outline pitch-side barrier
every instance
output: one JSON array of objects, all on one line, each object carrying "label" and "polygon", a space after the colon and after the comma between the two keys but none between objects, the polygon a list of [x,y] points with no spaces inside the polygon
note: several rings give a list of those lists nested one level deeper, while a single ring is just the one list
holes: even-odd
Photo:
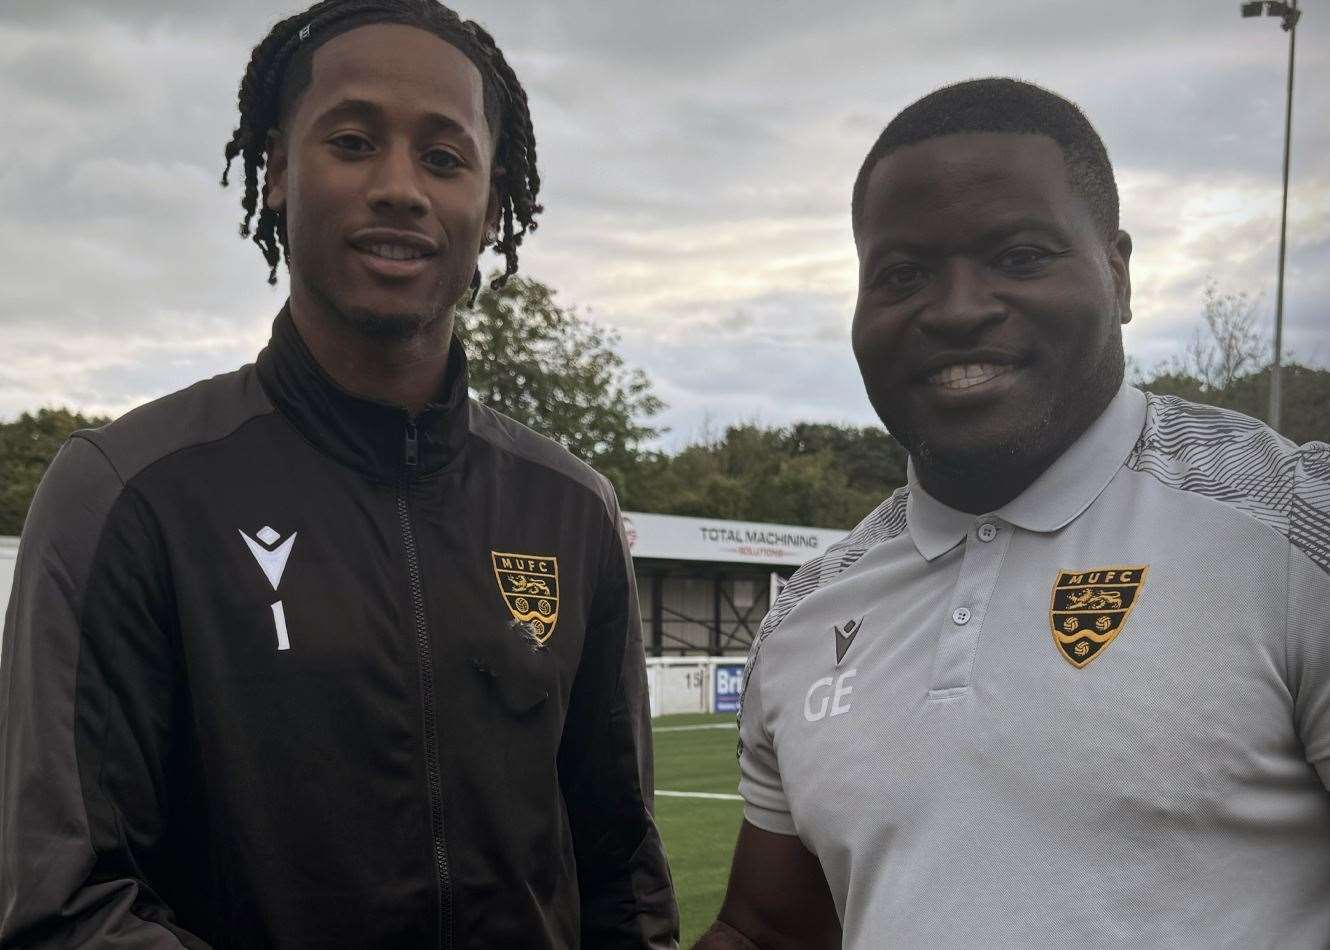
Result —
[{"label": "pitch-side barrier", "polygon": [[651,717],[684,713],[736,713],[742,691],[744,656],[699,656],[693,657],[646,658]]}]

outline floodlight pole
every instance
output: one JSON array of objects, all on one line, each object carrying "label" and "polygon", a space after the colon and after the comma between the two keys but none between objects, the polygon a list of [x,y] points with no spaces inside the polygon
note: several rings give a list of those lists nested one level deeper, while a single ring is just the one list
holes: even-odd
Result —
[{"label": "floodlight pole", "polygon": [[1266,0],[1263,4],[1259,2],[1244,2],[1241,11],[1244,17],[1259,16],[1262,4],[1266,16],[1281,16],[1281,28],[1289,34],[1289,56],[1283,162],[1283,183],[1277,283],[1273,362],[1271,372],[1268,423],[1277,431],[1280,427],[1282,336],[1284,283],[1286,248],[1288,189],[1290,161],[1292,99],[1293,91],[1296,26],[1301,15],[1296,0],[1281,2],[1277,0]]},{"label": "floodlight pole", "polygon": [[1286,115],[1283,162],[1283,182],[1276,304],[1276,312],[1273,361],[1271,373],[1269,420],[1270,427],[1279,431],[1281,410],[1281,373],[1284,288],[1289,173],[1290,165],[1291,124],[1296,26],[1300,13],[1297,9],[1297,0],[1291,0],[1290,11],[1284,14],[1283,27],[1289,34],[1289,60],[1287,82]]}]

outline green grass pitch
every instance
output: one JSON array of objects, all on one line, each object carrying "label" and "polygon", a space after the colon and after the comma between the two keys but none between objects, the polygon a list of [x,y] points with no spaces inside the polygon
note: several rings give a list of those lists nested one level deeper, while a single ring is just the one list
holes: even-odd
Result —
[{"label": "green grass pitch", "polygon": [[[735,800],[680,797],[656,794],[656,817],[670,862],[680,908],[682,947],[690,947],[713,921],[724,894],[733,848],[742,817],[742,802]],[[711,715],[693,714],[662,717],[653,721],[656,790],[737,795],[738,769],[736,757],[737,731],[733,714]],[[684,728],[706,726],[714,728]]]}]

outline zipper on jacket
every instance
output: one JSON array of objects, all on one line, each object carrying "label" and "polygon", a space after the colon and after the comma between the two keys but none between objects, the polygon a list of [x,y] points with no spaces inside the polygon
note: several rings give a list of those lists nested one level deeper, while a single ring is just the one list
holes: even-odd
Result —
[{"label": "zipper on jacket", "polygon": [[436,717],[434,700],[432,654],[426,621],[419,561],[407,501],[409,483],[419,459],[417,426],[409,419],[405,428],[404,458],[405,469],[397,500],[398,513],[407,561],[410,591],[415,622],[424,733],[425,759],[428,787],[432,842],[438,885],[438,922],[439,946],[444,949],[452,947],[452,894],[444,831]]},{"label": "zipper on jacket", "polygon": [[408,420],[405,427],[405,464],[408,470],[408,478],[411,470],[417,465],[419,460],[419,448],[417,428],[413,421]]}]

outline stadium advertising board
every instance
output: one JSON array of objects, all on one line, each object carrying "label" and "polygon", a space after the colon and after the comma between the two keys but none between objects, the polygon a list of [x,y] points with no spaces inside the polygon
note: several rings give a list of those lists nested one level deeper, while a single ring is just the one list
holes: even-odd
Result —
[{"label": "stadium advertising board", "polygon": [[741,662],[732,664],[716,664],[713,669],[713,711],[717,713],[737,713],[742,693],[744,666]]},{"label": "stadium advertising board", "polygon": [[623,519],[633,557],[691,561],[749,563],[797,566],[818,555],[847,534],[842,530],[673,516],[625,511]]}]

